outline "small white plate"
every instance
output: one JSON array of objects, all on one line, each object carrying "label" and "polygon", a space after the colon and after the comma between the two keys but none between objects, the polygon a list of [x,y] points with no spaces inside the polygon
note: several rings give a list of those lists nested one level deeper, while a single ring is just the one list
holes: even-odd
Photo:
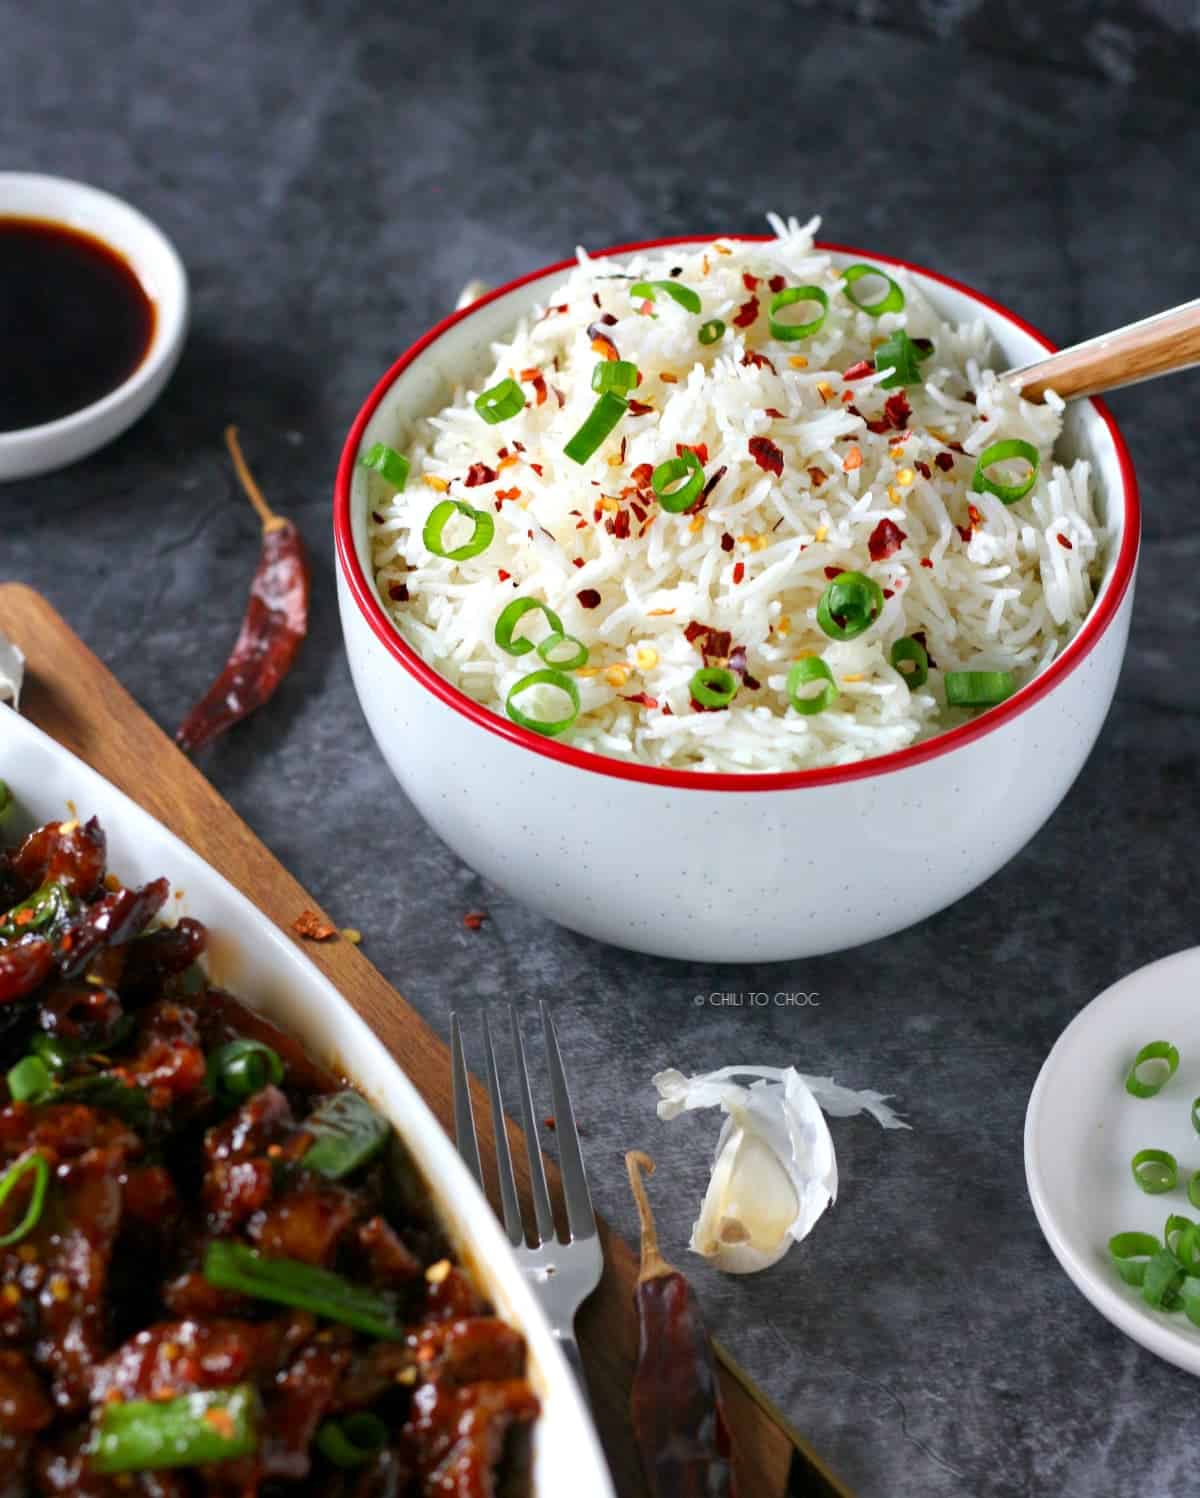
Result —
[{"label": "small white plate", "polygon": [[[1187,1199],[1186,1184],[1191,1172],[1200,1168],[1200,1138],[1190,1121],[1191,1102],[1200,1095],[1200,950],[1198,946],[1148,965],[1110,987],[1077,1015],[1053,1047],[1036,1081],[1027,1110],[1024,1146],[1027,1183],[1037,1218],[1052,1250],[1076,1286],[1109,1321],[1146,1348],[1189,1372],[1200,1375],[1200,1330],[1181,1313],[1158,1312],[1144,1302],[1138,1289],[1122,1283],[1108,1255],[1108,1241],[1116,1233],[1131,1229],[1161,1236],[1169,1213],[1200,1218]],[[1153,1099],[1138,1099],[1125,1092],[1124,1081],[1135,1054],[1155,1039],[1170,1041],[1180,1053],[1179,1070]],[[1162,1195],[1145,1195],[1133,1180],[1129,1162],[1137,1151],[1151,1147],[1168,1150],[1178,1159],[1180,1185]]]},{"label": "small white plate", "polygon": [[102,447],[132,425],[158,397],[178,361],[186,335],[189,304],[188,281],[182,261],[170,241],[148,218],[119,198],[91,186],[67,179],[31,173],[0,172],[0,217],[34,218],[66,226],[97,238],[122,255],[138,277],[155,309],[155,325],[149,348],[133,373],[120,385],[99,400],[58,420],[18,430],[0,432],[0,482],[33,476],[67,466]]}]

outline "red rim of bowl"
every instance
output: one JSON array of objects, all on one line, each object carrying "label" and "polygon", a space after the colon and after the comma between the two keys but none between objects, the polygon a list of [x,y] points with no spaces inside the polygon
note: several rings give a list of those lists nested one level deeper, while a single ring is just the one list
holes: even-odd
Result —
[{"label": "red rim of bowl", "polygon": [[[383,647],[418,683],[467,720],[513,744],[579,770],[671,789],[737,792],[798,789],[836,784],[887,774],[935,759],[998,729],[1034,705],[1083,662],[1114,619],[1132,579],[1140,539],[1140,504],[1137,483],[1128,449],[1107,406],[1099,400],[1090,401],[1111,435],[1120,470],[1125,520],[1121,544],[1110,584],[1059,657],[1011,698],[973,720],[904,749],[843,765],[776,772],[726,773],[663,768],[609,757],[534,734],[467,696],[422,659],[391,624],[360,565],[352,535],[350,503],[352,473],[366,425],[394,382],[419,356],[451,328],[486,305],[531,282],[572,269],[577,262],[572,258],[536,270],[495,289],[439,322],[397,359],[376,385],[357,416],[344,445],[335,483],[334,528],[337,559],[354,601]],[[1042,333],[1002,305],[961,282],[911,262],[838,244],[818,242],[819,249],[895,266],[951,288],[1009,321],[1050,353],[1056,348]],[[690,234],[622,245],[594,253],[596,258],[705,242]],[[771,235],[730,235],[714,237],[736,242],[767,243]]]}]

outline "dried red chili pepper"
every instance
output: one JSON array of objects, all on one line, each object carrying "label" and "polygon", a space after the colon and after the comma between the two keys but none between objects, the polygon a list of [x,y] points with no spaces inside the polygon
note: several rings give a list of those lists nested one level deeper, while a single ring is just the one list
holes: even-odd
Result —
[{"label": "dried red chili pepper", "polygon": [[224,437],[241,485],[262,523],[262,545],[241,629],[227,664],[202,699],[193,708],[175,734],[177,743],[188,753],[202,747],[268,700],[290,669],[307,631],[310,575],[305,549],[295,524],[272,512],[249,470],[238,443],[236,427],[227,427]]},{"label": "dried red chili pepper", "polygon": [[736,1498],[729,1436],[710,1342],[686,1278],[662,1258],[641,1172],[653,1174],[653,1161],[641,1151],[626,1154],[627,1169],[641,1224],[641,1267],[634,1297],[639,1319],[639,1353],[631,1397],[632,1422],[645,1476],[653,1498]]}]

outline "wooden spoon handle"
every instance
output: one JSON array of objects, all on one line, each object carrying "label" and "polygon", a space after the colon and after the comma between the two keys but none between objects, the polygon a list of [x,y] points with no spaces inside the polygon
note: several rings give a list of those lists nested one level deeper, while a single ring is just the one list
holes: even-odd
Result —
[{"label": "wooden spoon handle", "polygon": [[1061,351],[1045,359],[1009,372],[1006,376],[1026,399],[1041,403],[1048,388],[1063,398],[1094,395],[1200,364],[1200,298],[1190,302]]}]

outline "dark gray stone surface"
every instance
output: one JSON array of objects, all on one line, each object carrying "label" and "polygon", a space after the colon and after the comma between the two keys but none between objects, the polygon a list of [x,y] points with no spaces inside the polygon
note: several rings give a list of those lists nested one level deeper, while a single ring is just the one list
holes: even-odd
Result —
[{"label": "dark gray stone surface", "polygon": [[[1200,729],[1197,379],[1187,377],[1125,393],[1112,402],[1134,452],[1148,511],[1132,646],[1115,710],[1081,779],[1044,832],[983,890],[915,930],[839,958],[724,970],[636,958],[559,931],[484,885],[426,832],[385,771],[357,709],[341,648],[332,583],[329,495],[339,446],[362,397],[391,359],[449,306],[468,277],[499,281],[572,251],[657,234],[757,229],[767,208],[824,212],[830,237],[930,263],[995,295],[1064,343],[1196,294],[1198,112],[1184,90],[1135,91],[1041,59],[973,49],[955,18],[925,34],[839,20],[836,6],[569,6],[534,0],[514,10],[215,0],[203,6],[0,2],[0,166],[70,173],[128,195],[172,234],[193,276],[195,325],[178,374],[154,412],[107,451],[66,473],[0,490],[0,574],[41,587],[161,724],[171,729],[219,666],[236,627],[257,543],[252,516],[232,487],[219,433],[235,418],[268,494],[302,525],[317,564],[313,625],[300,667],[267,712],[212,750],[203,767],[264,840],[341,920],[365,930],[367,953],[443,1033],[450,1007],[545,995],[557,1003],[600,1206],[626,1232],[633,1228],[619,1157],[633,1143],[657,1153],[663,1238],[679,1258],[706,1176],[715,1119],[656,1123],[648,1078],[659,1067],[784,1061],[896,1093],[915,1131],[884,1136],[870,1120],[834,1124],[844,1193],[810,1240],[768,1275],[731,1281],[692,1265],[710,1322],[863,1498],[1194,1491],[1193,1383],[1110,1329],[1060,1274],[1028,1207],[1020,1149],[1025,1102],[1043,1056],[1073,1012],[1120,974],[1195,941]],[[719,1011],[693,1001],[710,991],[818,991],[818,1008]],[[478,934],[461,925],[471,907],[491,912]]]}]

